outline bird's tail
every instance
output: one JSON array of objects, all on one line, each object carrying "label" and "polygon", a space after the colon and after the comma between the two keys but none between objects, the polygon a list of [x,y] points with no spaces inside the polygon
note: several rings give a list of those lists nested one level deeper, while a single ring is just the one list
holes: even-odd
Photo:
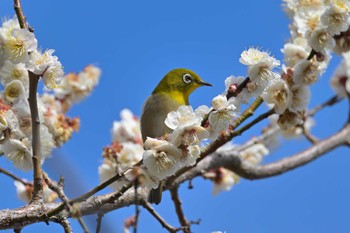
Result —
[{"label": "bird's tail", "polygon": [[148,202],[153,203],[158,205],[161,201],[162,197],[163,186],[163,182],[159,182],[161,183],[159,184],[158,188],[154,189],[151,190],[149,195],[148,198]]}]

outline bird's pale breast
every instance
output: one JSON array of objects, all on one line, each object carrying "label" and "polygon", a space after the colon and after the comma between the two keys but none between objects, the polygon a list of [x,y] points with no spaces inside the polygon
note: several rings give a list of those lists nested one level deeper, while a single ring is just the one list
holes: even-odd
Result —
[{"label": "bird's pale breast", "polygon": [[145,141],[147,137],[158,138],[172,131],[166,126],[164,122],[166,118],[168,113],[172,111],[176,111],[181,104],[182,104],[173,99],[167,94],[162,93],[160,94],[152,94],[146,101],[143,109],[143,113],[141,117],[141,130],[143,141]]}]

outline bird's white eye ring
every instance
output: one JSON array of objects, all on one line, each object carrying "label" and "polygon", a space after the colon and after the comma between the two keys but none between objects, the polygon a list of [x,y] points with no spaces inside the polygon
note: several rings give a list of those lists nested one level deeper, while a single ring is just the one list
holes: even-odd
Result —
[{"label": "bird's white eye ring", "polygon": [[192,82],[192,78],[190,74],[187,73],[183,75],[183,82],[187,84]]}]

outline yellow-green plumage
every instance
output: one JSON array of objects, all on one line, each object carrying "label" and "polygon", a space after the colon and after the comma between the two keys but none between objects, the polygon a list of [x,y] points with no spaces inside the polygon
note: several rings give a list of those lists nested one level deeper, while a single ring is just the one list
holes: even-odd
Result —
[{"label": "yellow-green plumage", "polygon": [[[197,88],[204,85],[211,86],[211,84],[204,82],[197,74],[190,70],[182,68],[174,69],[164,76],[145,103],[141,118],[141,130],[143,141],[145,141],[147,137],[157,138],[169,133],[171,133],[171,129],[166,126],[164,122],[169,112],[177,110],[180,105],[188,105],[189,95]],[[158,204],[161,199],[161,186],[155,190],[151,190],[149,201]]]}]

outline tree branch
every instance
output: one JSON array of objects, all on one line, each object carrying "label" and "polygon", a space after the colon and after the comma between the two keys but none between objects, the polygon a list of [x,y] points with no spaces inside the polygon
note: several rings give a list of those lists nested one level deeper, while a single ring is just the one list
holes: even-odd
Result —
[{"label": "tree branch", "polygon": [[99,213],[96,215],[98,215],[97,219],[96,222],[97,220],[96,233],[100,233],[102,224],[102,220],[104,215],[103,213]]},{"label": "tree branch", "polygon": [[311,116],[311,117],[313,116],[319,111],[328,106],[331,106],[341,101],[342,99],[335,95],[335,96],[332,97],[323,103],[319,105],[318,105],[309,111],[308,110],[307,116]]},{"label": "tree branch", "polygon": [[244,81],[237,86],[236,90],[235,90],[232,92],[231,93],[228,89],[228,92],[226,96],[227,100],[231,98],[231,97],[235,97],[239,95],[238,94],[242,92],[242,90],[246,87],[250,80],[249,76],[248,78],[247,76]]},{"label": "tree branch", "polygon": [[[39,76],[29,71],[28,70],[29,78],[29,95],[28,100],[30,108],[31,113],[32,129],[32,151],[33,155],[32,160],[33,164],[34,176],[33,174],[34,190],[32,200],[32,202],[41,201],[43,194],[43,190],[42,171],[40,159],[41,159],[40,146],[40,123],[38,114],[37,99],[37,89],[39,78]],[[26,17],[24,15],[21,5],[20,0],[14,0],[14,9],[16,13],[19,22],[20,28],[28,28],[26,21]]]},{"label": "tree branch", "polygon": [[30,182],[28,182],[22,179],[10,172],[0,167],[0,173],[2,173],[11,178],[14,180],[21,182],[24,185],[34,185]]},{"label": "tree branch", "polygon": [[14,0],[14,9],[17,16],[19,22],[20,28],[27,28],[26,19],[26,17],[24,16],[20,1],[21,0]]},{"label": "tree branch", "polygon": [[[166,188],[170,189],[174,188],[186,181],[192,179],[203,174],[204,172],[221,167],[224,167],[247,179],[261,179],[282,174],[308,163],[320,157],[324,154],[342,145],[347,145],[350,135],[350,127],[349,125],[342,130],[326,139],[320,141],[306,150],[275,162],[269,164],[253,166],[241,160],[237,155],[237,151],[233,150],[219,153],[217,152],[203,159],[198,165],[174,180],[175,181]],[[46,221],[51,219],[46,213],[55,209],[63,203],[40,204],[34,203],[32,205],[10,210],[0,210],[0,229],[18,228],[23,228],[24,226],[38,222]],[[104,213],[127,206],[131,205],[135,203],[135,195],[132,189],[126,192],[123,196],[112,202],[106,202],[106,200],[110,200],[110,196],[116,194],[107,194],[89,198],[85,201],[77,203],[82,216],[91,214]],[[138,188],[138,202],[143,203],[147,198],[149,190],[144,188]],[[68,211],[62,211],[59,217],[72,217]],[[42,212],[45,208],[45,213]]]},{"label": "tree branch", "polygon": [[181,225],[184,229],[183,228],[184,233],[190,233],[190,226],[188,221],[186,218],[182,209],[182,204],[178,194],[178,187],[174,187],[176,188],[170,189],[171,197],[174,203],[175,208],[179,221]]},{"label": "tree branch", "polygon": [[37,89],[39,78],[40,77],[29,71],[28,70],[29,76],[29,96],[28,100],[30,108],[31,113],[32,127],[32,150],[33,156],[32,156],[34,175],[33,181],[34,183],[34,190],[33,195],[32,202],[34,202],[42,200],[43,194],[43,181],[41,163],[40,140],[40,124],[38,112],[37,101]]},{"label": "tree branch", "polygon": [[143,202],[142,205],[153,217],[155,217],[162,226],[164,228],[168,230],[169,232],[174,233],[178,231],[179,230],[172,226],[163,219],[156,211],[148,202]]},{"label": "tree branch", "polygon": [[67,218],[52,218],[51,221],[59,224],[63,227],[65,233],[73,233],[73,231],[70,225],[70,223]]},{"label": "tree branch", "polygon": [[347,141],[350,136],[350,125],[335,134],[326,139],[322,140],[301,152],[269,164],[263,165],[252,165],[242,160],[238,155],[239,147],[238,149],[219,153],[217,152],[209,156],[198,164],[197,166],[174,180],[167,188],[171,189],[178,186],[182,183],[197,176],[201,175],[206,171],[220,167],[224,167],[234,172],[244,178],[252,180],[266,178],[282,174],[309,163],[330,151],[342,145],[346,145]]},{"label": "tree branch", "polygon": [[84,232],[85,233],[89,233],[89,231],[83,219],[80,215],[80,211],[79,209],[75,209],[70,203],[69,199],[68,198],[65,194],[63,190],[63,179],[62,177],[59,183],[59,184],[51,180],[45,172],[43,172],[43,177],[46,183],[51,190],[57,193],[57,194],[67,208],[70,214],[76,218],[81,226]]}]

